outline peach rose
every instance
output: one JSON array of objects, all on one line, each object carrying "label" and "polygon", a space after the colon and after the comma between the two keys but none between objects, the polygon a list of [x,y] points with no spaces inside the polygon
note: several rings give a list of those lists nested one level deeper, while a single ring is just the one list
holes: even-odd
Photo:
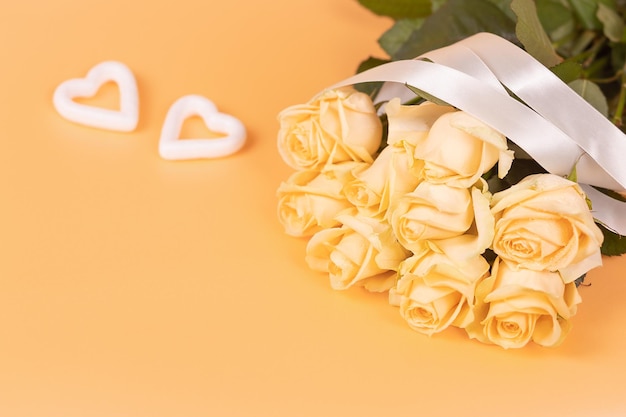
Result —
[{"label": "peach rose", "polygon": [[430,251],[419,255],[415,255],[402,262],[398,271],[399,279],[395,287],[390,290],[390,304],[400,306],[400,314],[414,330],[430,335],[442,331],[449,326],[464,327],[473,321],[473,315],[472,310],[476,283],[482,278],[488,275],[489,269],[489,263],[481,256],[477,256],[463,263],[458,263],[443,254]]},{"label": "peach rose", "polygon": [[470,258],[480,254],[491,244],[493,233],[493,217],[489,209],[489,195],[485,187],[483,191],[476,188],[468,189],[452,187],[442,184],[435,184],[428,182],[421,182],[412,193],[408,193],[398,200],[390,215],[390,224],[401,245],[417,254],[422,251],[426,242],[431,242],[456,259]]},{"label": "peach rose", "polygon": [[348,178],[353,178],[353,173],[365,169],[370,164],[355,162],[348,162],[334,165],[321,172],[308,170],[294,172],[286,182],[281,183],[278,189],[278,217],[287,234],[298,237],[310,236],[322,229],[338,226],[339,222],[334,218],[339,212],[353,207],[343,194],[342,190]]},{"label": "peach rose", "polygon": [[415,170],[416,162],[413,157],[415,147],[409,141],[400,141],[385,147],[370,167],[357,173],[354,179],[346,184],[344,191],[347,198],[361,213],[371,216],[385,215],[387,211],[394,201],[408,192],[414,190],[420,181]]},{"label": "peach rose", "polygon": [[326,91],[306,104],[288,107],[279,114],[280,129],[278,135],[278,149],[281,156],[288,165],[297,170],[314,169],[320,170],[324,165],[348,161],[358,161],[371,162],[380,145],[382,138],[382,124],[370,97],[351,88]]},{"label": "peach rose", "polygon": [[451,186],[465,188],[472,186],[480,177],[498,163],[498,177],[503,178],[510,168],[513,158],[513,152],[508,150],[506,137],[492,128],[462,111],[457,111],[444,114],[437,119],[432,126],[425,140],[416,147],[415,158],[424,160],[423,176],[428,181],[438,183],[444,183]]},{"label": "peach rose", "polygon": [[394,98],[387,103],[385,107],[385,113],[387,114],[388,124],[387,144],[392,145],[400,141],[404,141],[416,144],[425,138],[434,122],[443,114],[455,111],[453,107],[440,105],[430,102],[425,102],[418,105],[402,105],[399,98]]},{"label": "peach rose", "polygon": [[512,267],[507,263],[496,259],[492,268],[492,275],[478,284],[476,291],[476,305],[474,309],[475,321],[465,328],[469,336],[483,342],[496,344],[506,349],[523,347],[531,340],[540,345],[551,347],[561,343],[571,328],[570,318],[576,313],[577,307],[581,300],[574,282],[564,284],[558,273],[546,271],[536,271]]},{"label": "peach rose", "polygon": [[496,220],[493,250],[503,259],[524,268],[540,271],[558,271],[566,283],[571,282],[602,263],[600,250],[603,240],[603,234],[595,223],[584,194],[576,183],[552,174],[536,174],[527,177],[507,190],[494,194],[492,201],[492,211]]},{"label": "peach rose", "polygon": [[342,214],[336,217],[341,222],[343,226],[322,230],[311,237],[306,249],[306,261],[311,269],[329,274],[331,285],[333,289],[346,289],[356,284],[363,285],[368,289],[374,291],[386,291],[393,285],[398,265],[409,255],[396,240],[389,226],[383,221],[365,216]]}]

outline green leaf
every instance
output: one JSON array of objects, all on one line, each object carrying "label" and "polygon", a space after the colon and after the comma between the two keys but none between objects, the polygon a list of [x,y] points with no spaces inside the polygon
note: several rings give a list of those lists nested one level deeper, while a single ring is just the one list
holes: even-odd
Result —
[{"label": "green leaf", "polygon": [[449,0],[421,24],[420,28],[412,33],[405,45],[392,56],[393,60],[406,59],[412,59],[428,51],[446,46],[480,32],[488,32],[496,34],[511,41],[516,42],[515,31],[515,23],[489,0]]},{"label": "green leaf", "polygon": [[432,6],[432,12],[434,12],[446,2],[448,0],[431,0]]},{"label": "green leaf", "polygon": [[426,17],[432,13],[432,7],[431,0],[358,0],[360,4],[367,8],[377,15],[386,16],[396,19],[409,18],[407,19]]},{"label": "green leaf", "polygon": [[451,105],[444,101],[421,90],[410,85],[406,84],[407,88],[408,88],[415,94],[419,97],[420,97],[426,100],[442,106],[451,106]]},{"label": "green leaf", "polygon": [[583,75],[583,68],[581,64],[573,61],[567,61],[567,60],[549,69],[561,79],[564,83],[569,83],[579,78]]},{"label": "green leaf", "polygon": [[517,37],[524,46],[526,51],[545,66],[549,68],[558,64],[563,60],[557,55],[548,36],[543,28],[538,16],[534,1],[532,0],[513,0],[511,3],[511,8],[517,16],[516,33]]},{"label": "green leaf", "polygon": [[385,59],[378,58],[370,56],[365,60],[360,63],[357,69],[357,73],[359,73],[378,66],[389,62],[389,60]]},{"label": "green leaf", "polygon": [[566,0],[536,0],[537,13],[542,26],[549,37],[554,42],[560,42],[565,40],[573,34],[576,27],[574,15]]},{"label": "green leaf", "polygon": [[513,21],[515,20],[515,15],[511,9],[510,5],[512,0],[489,0],[490,2],[496,6]]},{"label": "green leaf", "polygon": [[620,42],[624,40],[625,24],[622,18],[615,10],[601,3],[598,5],[597,16],[598,20],[602,23],[603,28],[603,32],[608,39],[613,42]]},{"label": "green leaf", "polygon": [[[622,70],[626,64],[626,43],[618,43],[612,45],[610,54],[611,62],[611,67],[613,71],[618,72]],[[617,89],[614,91],[616,92],[619,90]]]},{"label": "green leaf", "polygon": [[413,32],[421,27],[424,19],[420,18],[415,19],[401,19],[396,21],[396,23],[379,38],[378,42],[381,47],[389,56],[393,56],[407,41]]},{"label": "green leaf", "polygon": [[614,8],[614,2],[611,0],[569,0],[573,10],[585,29],[601,30],[602,26],[596,15],[598,8],[598,4],[601,3]]},{"label": "green leaf", "polygon": [[573,57],[579,55],[583,56],[587,50],[591,50],[593,48],[593,44],[597,41],[597,32],[590,30],[584,30],[579,32],[578,32],[569,49],[570,49],[569,54]]},{"label": "green leaf", "polygon": [[568,83],[569,86],[601,113],[606,117],[608,117],[609,111],[607,100],[604,94],[597,84],[585,79],[579,79]]},{"label": "green leaf", "polygon": [[[366,83],[361,83],[354,86],[359,91],[367,94],[371,97],[375,97],[380,90],[383,83],[379,82],[370,82]],[[389,60],[372,57],[368,58],[360,63],[357,69],[357,73],[359,73],[383,64],[389,62]]]},{"label": "green leaf", "polygon": [[598,225],[604,236],[604,240],[601,249],[601,254],[608,256],[617,256],[626,253],[626,237],[620,235],[611,231],[607,228],[601,224]]}]

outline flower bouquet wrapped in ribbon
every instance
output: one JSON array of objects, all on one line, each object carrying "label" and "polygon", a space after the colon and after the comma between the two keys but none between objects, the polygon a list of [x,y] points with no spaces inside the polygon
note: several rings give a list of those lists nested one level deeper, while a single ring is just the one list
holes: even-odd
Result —
[{"label": "flower bouquet wrapped in ribbon", "polygon": [[385,293],[412,329],[430,336],[451,327],[464,329],[470,338],[508,348],[522,347],[531,341],[543,346],[557,346],[565,339],[581,299],[578,289],[588,271],[602,265],[602,256],[626,253],[626,206],[622,193],[626,188],[626,137],[620,128],[626,97],[623,70],[626,57],[626,32],[620,7],[609,1],[454,0],[442,1],[361,1],[374,11],[394,17],[396,24],[379,40],[391,59],[368,59],[356,75],[327,88],[305,104],[290,106],[279,114],[278,152],[294,172],[278,189],[280,221],[289,235],[308,238],[305,259],[310,268],[328,275],[332,288],[342,290],[357,286]]}]

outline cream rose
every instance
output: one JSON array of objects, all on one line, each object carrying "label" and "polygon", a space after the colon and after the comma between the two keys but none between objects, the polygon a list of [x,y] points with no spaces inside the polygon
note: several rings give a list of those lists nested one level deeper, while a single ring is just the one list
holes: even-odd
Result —
[{"label": "cream rose", "polygon": [[286,182],[281,183],[278,189],[278,217],[287,234],[298,237],[309,236],[323,229],[338,226],[339,222],[334,218],[340,212],[353,207],[343,194],[342,190],[348,178],[353,178],[354,173],[367,168],[370,164],[355,162],[348,162],[334,165],[321,172],[308,170],[294,172]]},{"label": "cream rose", "polygon": [[385,108],[388,119],[388,132],[387,141],[388,145],[376,158],[371,167],[355,176],[354,180],[346,185],[345,193],[349,201],[358,208],[361,213],[373,216],[385,215],[396,199],[408,192],[413,191],[420,181],[419,176],[423,167],[423,162],[414,158],[416,144],[424,139],[435,120],[444,113],[454,111],[452,107],[442,106],[427,102],[417,105],[401,105],[400,99],[394,98],[387,103]]},{"label": "cream rose", "polygon": [[414,330],[430,335],[440,332],[450,326],[464,327],[473,321],[473,312],[474,294],[476,283],[482,278],[488,275],[489,269],[489,263],[481,256],[477,256],[463,263],[456,262],[445,255],[431,251],[419,255],[415,255],[402,262],[398,270],[399,279],[395,287],[390,290],[390,304],[400,306],[400,314]]},{"label": "cream rose", "polygon": [[306,248],[306,261],[311,269],[329,274],[331,286],[335,289],[346,289],[357,284],[362,285],[373,291],[386,291],[393,285],[398,265],[409,255],[396,240],[389,226],[385,222],[369,217],[357,215],[342,214],[336,217],[343,226],[323,230],[313,235]]},{"label": "cream rose", "polygon": [[492,201],[492,211],[496,220],[493,249],[502,259],[518,264],[520,268],[536,270],[558,271],[566,283],[571,282],[602,263],[600,250],[603,240],[603,234],[595,223],[584,194],[576,183],[552,174],[536,174],[527,177],[507,190],[494,194]]},{"label": "cream rose", "polygon": [[278,135],[278,149],[281,156],[288,165],[297,170],[312,169],[321,169],[324,165],[348,161],[358,161],[371,162],[380,145],[382,138],[382,124],[370,97],[351,88],[326,91],[306,104],[288,107],[279,114],[280,129]]},{"label": "cream rose", "polygon": [[392,145],[400,141],[416,144],[425,138],[434,122],[443,114],[455,111],[453,107],[440,105],[430,102],[425,102],[418,105],[402,105],[399,98],[394,98],[387,103],[385,107],[385,113],[387,114],[388,126],[387,144]]},{"label": "cream rose", "polygon": [[420,181],[414,166],[421,161],[415,161],[413,155],[415,146],[407,141],[400,141],[388,146],[383,150],[370,167],[355,174],[354,179],[346,184],[344,191],[347,198],[361,213],[371,216],[385,215],[394,201],[408,192],[414,190]]},{"label": "cream rose", "polygon": [[512,267],[497,258],[492,268],[492,275],[478,284],[476,291],[476,305],[474,309],[475,320],[465,328],[469,336],[483,342],[496,344],[506,349],[523,347],[531,340],[540,345],[551,347],[561,343],[571,328],[570,318],[574,315],[581,300],[574,282],[564,284],[558,273],[546,271],[535,271]]},{"label": "cream rose", "polygon": [[[452,187],[442,184],[435,184],[428,182],[421,182],[412,193],[408,193],[398,200],[390,215],[390,224],[401,245],[417,254],[423,250],[427,242],[431,242],[456,259],[470,258],[480,254],[491,244],[493,233],[493,217],[489,210],[489,195],[485,187],[483,191],[477,188],[468,189]],[[484,186],[484,182],[478,182]]]},{"label": "cream rose", "polygon": [[427,181],[446,184],[456,187],[469,188],[485,173],[498,163],[498,177],[503,178],[510,168],[513,158],[513,152],[508,150],[506,137],[492,128],[462,111],[458,111],[444,114],[437,119],[432,126],[425,140],[416,147],[415,158],[424,160],[423,176]]}]

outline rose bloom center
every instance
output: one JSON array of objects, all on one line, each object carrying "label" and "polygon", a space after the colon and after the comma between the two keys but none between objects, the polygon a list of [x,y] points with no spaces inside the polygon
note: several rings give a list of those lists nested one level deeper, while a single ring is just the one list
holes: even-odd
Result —
[{"label": "rose bloom center", "polygon": [[307,135],[303,132],[299,132],[293,135],[293,140],[289,141],[289,148],[290,152],[296,155],[307,157],[309,153],[306,146],[306,137]]},{"label": "rose bloom center", "polygon": [[420,239],[424,233],[425,229],[425,225],[420,222],[413,220],[404,218],[402,222],[401,228],[403,236],[409,241],[415,241]]},{"label": "rose bloom center", "polygon": [[428,310],[423,307],[414,307],[409,312],[409,320],[424,323],[430,323],[434,320],[432,312]]},{"label": "rose bloom center", "polygon": [[513,320],[499,320],[497,326],[497,330],[499,335],[504,338],[509,339],[515,339],[521,336],[523,332],[522,328],[518,322]]},{"label": "rose bloom center", "polygon": [[525,256],[523,255],[531,256],[536,254],[540,251],[540,247],[539,243],[526,237],[513,236],[511,237],[505,237],[503,240],[502,245],[507,248],[508,252],[515,253],[519,256]]}]

